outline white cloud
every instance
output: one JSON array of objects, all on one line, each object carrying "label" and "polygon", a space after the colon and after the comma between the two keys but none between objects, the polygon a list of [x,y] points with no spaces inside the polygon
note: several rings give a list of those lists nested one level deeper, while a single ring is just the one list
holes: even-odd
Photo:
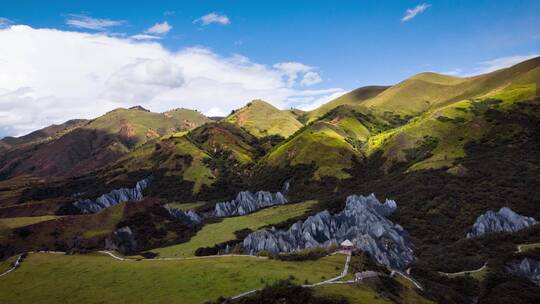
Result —
[{"label": "white cloud", "polygon": [[[300,100],[302,105],[307,106],[331,94],[343,92],[343,89],[308,90],[300,89],[296,80],[289,86],[289,78],[303,79],[305,74],[315,68],[299,63],[281,63],[275,67],[253,62],[248,58],[239,55],[224,57],[204,48],[188,48],[175,52],[168,51],[155,41],[137,41],[131,38],[113,37],[100,33],[85,33],[64,31],[52,29],[35,29],[21,24],[0,30],[0,135],[20,135],[53,123],[60,123],[73,118],[92,118],[118,107],[128,107],[139,104],[153,111],[162,111],[179,107],[192,108],[204,113],[223,115],[253,99],[262,98],[281,108],[287,108]],[[33,56],[36,49],[41,56]]]},{"label": "white cloud", "polygon": [[310,72],[305,73],[301,82],[302,85],[308,86],[316,84],[322,82],[322,79],[318,73],[312,71],[308,71]]},{"label": "white cloud", "polygon": [[209,110],[204,113],[205,116],[210,117],[223,117],[228,115],[228,113],[220,108],[218,107],[211,107]]},{"label": "white cloud", "polygon": [[310,66],[297,62],[284,62],[280,63],[274,64],[274,68],[282,72],[283,76],[287,79],[288,86],[290,87],[294,86],[299,75],[301,75],[302,79],[301,84],[307,86],[315,84],[321,82],[322,80],[319,74],[313,71],[317,68]]},{"label": "white cloud", "polygon": [[417,15],[423,12],[428,9],[431,5],[432,4],[428,4],[425,3],[418,5],[415,8],[411,9],[407,9],[405,14],[401,21],[404,22],[410,21],[412,19]]},{"label": "white cloud", "polygon": [[14,23],[13,21],[7,18],[1,17],[0,18],[0,29],[11,25]]},{"label": "white cloud", "polygon": [[158,36],[153,35],[143,34],[137,34],[129,37],[130,38],[136,40],[158,40],[163,38]]},{"label": "white cloud", "polygon": [[66,24],[76,28],[89,29],[93,30],[104,31],[111,27],[115,27],[126,23],[122,20],[118,20],[102,19],[94,18],[83,15],[70,14],[68,19],[64,20]]},{"label": "white cloud", "polygon": [[197,19],[192,22],[195,23],[200,23],[203,25],[208,25],[214,23],[220,24],[222,25],[226,25],[230,24],[230,19],[225,15],[213,12],[212,12]]},{"label": "white cloud", "polygon": [[145,31],[145,33],[150,34],[164,34],[168,32],[172,29],[172,26],[169,25],[167,21],[163,21],[165,22],[155,24],[151,27]]},{"label": "white cloud", "polygon": [[488,73],[500,69],[508,67],[532,58],[540,56],[540,54],[531,54],[529,55],[519,55],[503,57],[498,58],[481,62],[479,67],[475,69],[475,73],[479,74]]},{"label": "white cloud", "polygon": [[349,92],[347,91],[340,90],[332,93],[326,94],[319,97],[315,99],[307,99],[299,100],[300,102],[295,106],[298,108],[305,111],[310,111],[315,109],[324,104],[345,94]]}]

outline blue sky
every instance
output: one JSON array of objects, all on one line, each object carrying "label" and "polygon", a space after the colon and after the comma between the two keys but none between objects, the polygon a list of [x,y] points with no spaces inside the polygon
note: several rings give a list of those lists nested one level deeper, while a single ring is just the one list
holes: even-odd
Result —
[{"label": "blue sky", "polygon": [[[338,1],[270,1],[1,1],[0,21],[7,37],[0,36],[0,63],[18,61],[10,57],[2,58],[2,45],[7,45],[13,38],[19,49],[25,46],[40,49],[46,46],[25,44],[17,38],[25,36],[18,32],[7,35],[12,25],[26,25],[33,30],[46,29],[110,37],[134,45],[156,43],[173,57],[179,52],[192,59],[193,54],[185,54],[187,49],[207,50],[209,56],[222,63],[243,65],[242,60],[249,61],[249,71],[257,70],[261,64],[267,73],[281,73],[284,82],[276,87],[289,92],[279,95],[261,94],[280,107],[297,106],[311,108],[324,99],[364,85],[395,83],[421,71],[433,71],[463,76],[479,73],[510,64],[540,52],[540,1]],[[10,114],[11,124],[18,124],[19,128],[0,126],[0,134],[18,134],[51,122],[59,122],[68,115],[93,116],[121,103],[114,98],[119,96],[129,104],[146,102],[132,96],[115,94],[103,99],[103,105],[94,111],[73,111],[58,115],[52,113],[33,118],[40,123],[17,122],[17,114]],[[38,99],[52,96],[73,98],[73,93],[55,92],[54,85],[46,87],[39,78],[43,76],[38,73],[29,78],[27,86],[24,79],[17,83],[3,83],[0,70],[0,114],[2,109],[2,94],[14,93],[17,89],[30,88],[33,93],[24,97]],[[200,98],[200,103],[180,102],[179,106],[195,107],[204,112],[214,109],[212,113],[225,112],[244,103],[262,88],[256,84],[248,93],[225,96],[223,102],[209,103],[209,97],[201,93],[190,95],[193,100]],[[192,84],[192,68],[184,66],[185,57],[177,70],[167,70],[157,65],[167,81],[179,74],[182,80],[170,82],[179,85]],[[157,93],[148,95],[147,105],[153,110],[162,110],[173,105],[173,94],[168,97],[163,89],[151,88]],[[123,88],[133,86],[134,73],[121,79]],[[32,37],[47,37],[53,33],[36,31]],[[117,75],[130,65],[126,62],[124,66],[108,74]],[[200,79],[223,70],[207,70],[208,75],[196,75]],[[220,80],[217,86],[226,92],[225,81]],[[297,63],[303,66],[284,66],[279,63]],[[60,53],[65,40],[58,39]],[[138,40],[134,37],[151,37],[156,39]],[[111,84],[112,80],[108,77],[103,83]],[[149,58],[155,59],[160,56],[153,53]],[[63,60],[50,57],[48,61]],[[250,86],[240,81],[245,88]],[[264,85],[265,90],[273,87]]]}]

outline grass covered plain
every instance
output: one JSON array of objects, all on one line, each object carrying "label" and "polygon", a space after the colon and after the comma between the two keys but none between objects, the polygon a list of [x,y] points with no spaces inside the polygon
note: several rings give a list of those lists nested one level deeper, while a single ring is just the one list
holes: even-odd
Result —
[{"label": "grass covered plain", "polygon": [[108,256],[95,254],[81,255],[61,255],[33,253],[28,256],[20,268],[6,276],[0,278],[0,294],[4,304],[31,303],[76,303],[80,304],[91,303],[180,303],[185,304],[202,303],[208,300],[214,300],[220,296],[232,296],[250,290],[262,287],[267,283],[272,283],[280,279],[285,279],[293,274],[295,283],[318,282],[323,277],[329,278],[338,275],[342,269],[345,259],[344,255],[336,255],[323,258],[317,261],[291,262],[243,257],[226,257],[189,260],[127,262],[115,260]]},{"label": "grass covered plain", "polygon": [[303,215],[317,202],[315,201],[306,201],[306,202],[276,206],[264,209],[254,213],[243,216],[224,218],[221,222],[205,225],[189,242],[151,250],[154,252],[159,253],[160,257],[186,257],[193,256],[196,250],[201,247],[211,247],[216,244],[232,240],[236,238],[234,232],[239,230],[246,229],[256,230],[268,225],[280,223],[288,219]]}]

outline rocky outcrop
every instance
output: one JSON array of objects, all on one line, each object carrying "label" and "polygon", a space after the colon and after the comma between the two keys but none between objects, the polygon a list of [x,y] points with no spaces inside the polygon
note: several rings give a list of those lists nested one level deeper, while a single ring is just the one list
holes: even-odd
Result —
[{"label": "rocky outcrop", "polygon": [[269,251],[274,253],[287,252],[317,247],[325,247],[339,244],[347,239],[351,240],[355,247],[368,253],[380,263],[393,268],[403,268],[415,260],[406,231],[400,225],[394,224],[386,218],[397,208],[396,201],[388,200],[382,205],[373,194],[367,197],[354,195],[347,198],[345,209],[340,213],[332,215],[327,210],[310,217],[303,222],[299,221],[291,226],[288,230],[277,230],[273,228],[269,230],[258,231],[250,234],[243,240],[243,248],[251,254],[261,251]]},{"label": "rocky outcrop", "polygon": [[289,188],[289,182],[285,182],[282,192],[272,193],[265,191],[259,191],[255,193],[244,191],[240,192],[234,200],[227,202],[220,202],[216,204],[213,214],[216,217],[224,217],[242,215],[248,214],[263,208],[275,205],[286,204],[287,202],[286,195]]},{"label": "rocky outcrop", "polygon": [[118,229],[114,232],[114,239],[115,247],[121,252],[126,253],[133,252],[137,251],[137,243],[133,233],[129,226],[125,226]]},{"label": "rocky outcrop", "polygon": [[143,193],[144,189],[148,186],[150,182],[150,178],[146,178],[136,183],[135,187],[131,188],[123,188],[112,190],[111,192],[104,194],[93,200],[89,199],[79,200],[72,204],[77,208],[83,213],[95,213],[101,210],[124,202],[131,201],[139,201],[143,199]]},{"label": "rocky outcrop", "polygon": [[474,238],[493,233],[504,232],[516,232],[539,223],[533,218],[520,215],[516,213],[509,208],[503,207],[498,212],[488,211],[478,217],[470,232],[465,236],[468,238]]},{"label": "rocky outcrop", "polygon": [[174,217],[179,221],[188,225],[194,225],[198,224],[202,222],[202,218],[195,212],[192,210],[187,211],[187,212],[182,210],[168,207],[166,207],[167,211]]},{"label": "rocky outcrop", "polygon": [[514,275],[526,278],[535,284],[540,286],[540,261],[527,258],[522,259],[524,260],[510,264],[507,268],[507,271]]}]

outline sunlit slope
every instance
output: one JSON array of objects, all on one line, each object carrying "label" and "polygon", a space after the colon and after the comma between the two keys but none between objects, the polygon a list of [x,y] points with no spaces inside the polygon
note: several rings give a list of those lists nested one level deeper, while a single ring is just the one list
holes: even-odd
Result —
[{"label": "sunlit slope", "polygon": [[379,111],[390,111],[406,115],[413,115],[421,113],[429,109],[433,109],[438,107],[469,98],[481,97],[491,93],[494,91],[501,90],[514,83],[520,83],[527,82],[527,77],[534,79],[534,69],[538,68],[540,61],[540,56],[508,68],[500,70],[487,74],[466,78],[461,78],[431,73],[422,73],[401,82],[391,87],[380,94],[366,101],[364,104]]},{"label": "sunlit slope", "polygon": [[[450,167],[449,172],[459,174],[463,169],[459,164],[459,160],[466,156],[464,148],[467,143],[481,138],[487,132],[494,127],[489,116],[493,110],[504,112],[519,103],[537,103],[537,86],[534,82],[526,84],[513,84],[501,90],[496,91],[482,97],[463,100],[428,111],[400,127],[383,132],[371,137],[368,141],[365,151],[368,156],[379,150],[386,161],[384,170],[388,170],[397,163],[406,163],[410,170]],[[522,130],[508,126],[508,134],[502,134],[499,136],[517,136]],[[536,77],[536,82],[540,78]]]},{"label": "sunlit slope", "polygon": [[362,114],[347,106],[342,106],[333,110],[321,119],[299,131],[296,135],[280,145],[267,155],[264,160],[265,164],[271,167],[280,167],[293,166],[299,164],[315,164],[316,170],[314,178],[319,179],[324,176],[331,176],[339,178],[345,178],[350,176],[345,169],[351,168],[353,158],[362,158],[361,148],[372,132],[386,124],[387,123],[371,115]]},{"label": "sunlit slope", "polygon": [[233,123],[243,128],[253,135],[259,138],[267,136],[276,135],[286,138],[301,128],[302,124],[296,119],[296,115],[288,111],[283,111],[276,108],[268,103],[261,100],[254,100],[225,118],[225,121]]},{"label": "sunlit slope", "polygon": [[313,121],[323,116],[331,110],[341,105],[357,106],[361,104],[365,101],[376,96],[381,93],[389,87],[386,86],[367,86],[356,89],[337,98],[329,102],[322,105],[316,109],[307,113],[306,116],[306,121],[309,122]]}]

